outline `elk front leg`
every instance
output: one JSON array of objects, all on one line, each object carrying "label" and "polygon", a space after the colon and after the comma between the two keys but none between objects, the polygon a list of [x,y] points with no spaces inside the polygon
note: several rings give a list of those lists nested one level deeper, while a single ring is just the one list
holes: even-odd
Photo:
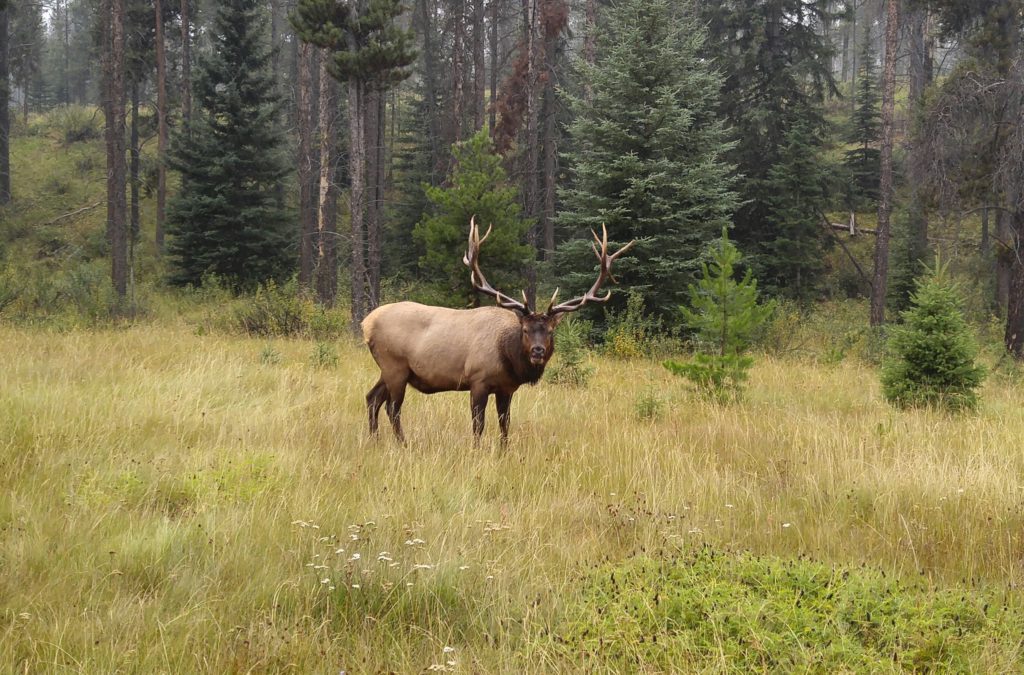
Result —
[{"label": "elk front leg", "polygon": [[512,394],[495,393],[495,398],[496,406],[501,434],[502,441],[507,443],[510,420],[510,410]]},{"label": "elk front leg", "polygon": [[391,421],[394,433],[398,440],[403,444],[405,443],[404,435],[401,423],[401,409],[404,399],[406,387],[406,383],[404,380],[399,384],[388,386],[388,397],[386,408],[389,417]]},{"label": "elk front leg", "polygon": [[475,437],[478,442],[484,430],[485,422],[485,411],[489,392],[485,389],[473,389],[471,392],[471,407],[473,423],[473,432]]}]

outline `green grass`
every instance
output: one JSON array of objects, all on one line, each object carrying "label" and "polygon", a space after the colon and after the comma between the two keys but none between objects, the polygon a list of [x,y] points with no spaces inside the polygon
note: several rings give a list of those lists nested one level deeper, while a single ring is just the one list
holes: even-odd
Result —
[{"label": "green grass", "polygon": [[[930,411],[896,412],[882,403],[875,371],[852,359],[817,366],[811,359],[759,357],[743,403],[721,407],[695,398],[654,361],[597,358],[588,388],[541,384],[516,394],[511,444],[501,450],[492,407],[484,444],[473,447],[466,394],[408,395],[404,415],[408,447],[397,446],[386,429],[378,440],[367,438],[363,398],[377,373],[363,346],[345,340],[331,343],[338,365],[321,368],[316,339],[273,340],[206,334],[182,322],[91,331],[0,327],[0,661],[13,671],[132,672],[420,672],[434,666],[461,672],[587,671],[579,653],[550,638],[581,622],[588,591],[604,572],[693,559],[705,544],[724,554],[719,565],[651,579],[670,590],[684,581],[709,593],[758,559],[729,552],[781,557],[764,565],[785,567],[799,555],[831,565],[869,566],[857,583],[882,591],[894,576],[929,607],[976,607],[994,597],[1015,599],[1023,577],[1024,517],[1019,487],[1024,469],[1024,392],[1012,381],[996,378],[984,386],[979,414],[957,418]],[[961,661],[984,670],[1021,659],[1002,622],[956,622],[973,637],[957,643]],[[795,591],[784,583],[720,608],[715,617],[749,617],[756,602],[784,603]],[[702,636],[672,667],[729,669]],[[777,644],[779,653],[814,670],[810,641]],[[922,615],[909,615],[893,639],[918,650]],[[656,390],[664,407],[660,416],[637,416],[636,402]],[[821,591],[825,567],[810,566],[806,592]],[[611,655],[590,665],[611,670],[635,669]],[[735,663],[775,664],[766,656]],[[850,658],[849,669],[875,662]],[[653,656],[647,670],[667,668]]]}]

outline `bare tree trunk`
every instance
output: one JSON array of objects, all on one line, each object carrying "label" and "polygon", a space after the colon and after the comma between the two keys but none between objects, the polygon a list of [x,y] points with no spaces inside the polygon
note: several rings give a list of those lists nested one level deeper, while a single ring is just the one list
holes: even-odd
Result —
[{"label": "bare tree trunk", "polygon": [[[586,0],[585,11],[584,59],[586,63],[592,66],[596,63],[596,47],[597,15],[596,0]],[[584,93],[586,101],[592,101],[593,95],[592,84],[588,81],[584,83]]]},{"label": "bare tree trunk", "polygon": [[105,134],[107,154],[107,203],[108,235],[111,246],[111,259],[112,281],[120,311],[127,294],[128,233],[126,220],[125,168],[125,142],[124,138],[125,120],[124,100],[125,84],[125,44],[124,25],[125,7],[124,0],[103,0],[104,41],[102,50],[104,81]]},{"label": "bare tree trunk", "polygon": [[299,281],[300,288],[307,289],[312,286],[315,254],[319,249],[316,242],[317,220],[313,197],[315,174],[312,146],[313,130],[313,66],[315,51],[311,44],[300,40],[298,47],[298,84],[296,110],[298,141],[297,171],[299,186],[299,248],[300,252]]},{"label": "bare tree trunk", "polygon": [[439,89],[438,80],[438,67],[436,50],[433,40],[434,31],[433,22],[433,7],[429,0],[417,0],[418,33],[423,37],[423,69],[427,123],[431,156],[430,166],[432,173],[443,173],[441,145],[441,127],[437,102]]},{"label": "bare tree trunk", "polygon": [[367,189],[369,196],[367,224],[367,308],[370,312],[380,304],[380,290],[382,259],[382,226],[384,201],[385,163],[385,155],[386,93],[377,87],[367,93],[367,121],[366,126],[368,182]]},{"label": "bare tree trunk", "polygon": [[560,38],[556,35],[545,39],[545,65],[548,75],[543,91],[543,134],[542,138],[543,176],[543,204],[540,216],[542,228],[544,260],[550,260],[554,251],[554,220],[556,196],[557,148],[557,83],[554,77],[558,55],[557,44]]},{"label": "bare tree trunk", "polygon": [[[537,100],[539,75],[541,67],[539,41],[540,34],[539,23],[540,18],[536,0],[522,0],[524,15],[524,44],[528,57],[525,142],[524,169],[526,214],[535,220],[528,233],[528,243],[534,251],[539,251],[541,203],[538,169],[539,123],[539,108]],[[526,294],[529,307],[536,307],[536,268],[531,264],[526,273],[527,283]]]},{"label": "bare tree trunk", "polygon": [[63,89],[61,102],[66,105],[71,102],[70,61],[70,15],[69,0],[64,0],[63,54],[62,69],[62,75]]},{"label": "bare tree trunk", "polygon": [[495,104],[497,99],[498,65],[498,38],[499,16],[499,0],[490,0],[491,17],[490,21],[489,44],[491,55],[490,80],[489,86],[490,90],[489,121],[489,125],[492,135],[496,125],[496,108]]},{"label": "bare tree trunk", "polygon": [[1007,310],[1010,293],[1010,281],[1012,273],[1014,250],[1012,243],[1013,239],[1010,228],[1007,224],[1007,213],[1001,209],[996,209],[996,225],[997,239],[995,268],[996,282],[996,303],[1001,312]]},{"label": "bare tree trunk", "polygon": [[349,169],[351,185],[350,192],[350,210],[352,257],[351,265],[352,303],[351,312],[354,331],[359,333],[361,320],[366,316],[366,235],[364,217],[365,203],[365,136],[364,132],[365,118],[365,83],[357,78],[350,78],[348,83],[349,93],[349,124],[350,128]]},{"label": "bare tree trunk", "polygon": [[157,80],[158,159],[157,166],[157,196],[155,236],[155,247],[158,256],[163,254],[166,205],[166,157],[168,142],[166,64],[166,56],[163,20],[162,0],[155,0],[155,49]]},{"label": "bare tree trunk", "polygon": [[[922,6],[913,10],[907,17],[910,46],[910,67],[909,106],[910,114],[914,115],[922,108],[924,93],[932,79],[932,59],[931,42],[927,34],[928,10]],[[911,260],[924,260],[928,254],[928,217],[920,190],[926,179],[924,164],[919,158],[921,147],[911,139],[907,155],[907,170],[909,193],[909,216]]]},{"label": "bare tree trunk", "polygon": [[1006,328],[1004,342],[1007,349],[1016,359],[1024,359],[1024,258],[1024,213],[1018,209],[1011,216],[1012,222],[1010,236],[1010,241],[1012,248],[1009,264],[1010,269],[1008,295]]},{"label": "bare tree trunk", "polygon": [[187,130],[191,120],[192,111],[191,92],[191,30],[189,9],[191,0],[181,0],[180,8],[181,18],[182,64],[182,112],[184,124]]},{"label": "bare tree trunk", "polygon": [[887,0],[887,10],[885,40],[885,57],[882,94],[881,121],[880,194],[874,260],[874,272],[871,297],[870,322],[871,326],[879,326],[884,323],[885,306],[888,276],[890,225],[890,218],[893,206],[893,127],[895,84],[895,69],[898,29],[898,0]]},{"label": "bare tree trunk", "polygon": [[[9,99],[10,95],[9,82],[9,34],[9,11],[5,2],[0,10],[0,205],[6,204],[11,201],[10,156],[9,144],[10,132]],[[27,100],[27,87],[25,94]]]},{"label": "bare tree trunk", "polygon": [[318,111],[320,140],[319,145],[319,190],[317,206],[317,245],[316,285],[318,302],[328,307],[333,306],[337,293],[337,277],[336,188],[334,180],[335,150],[337,133],[334,124],[334,83],[328,72],[329,52],[321,49],[319,63],[320,86]]},{"label": "bare tree trunk", "polygon": [[451,127],[449,142],[453,143],[462,140],[463,134],[463,124],[465,112],[465,93],[464,89],[465,75],[465,0],[457,0],[454,7],[453,23],[452,80]]},{"label": "bare tree trunk", "polygon": [[473,66],[474,88],[473,96],[474,114],[474,131],[478,130],[483,126],[485,117],[485,76],[484,23],[485,9],[484,0],[473,0]]},{"label": "bare tree trunk", "polygon": [[140,233],[140,207],[139,203],[140,173],[140,143],[138,127],[139,109],[139,82],[133,79],[130,86],[131,96],[131,110],[129,140],[129,184],[130,190],[129,205],[130,237],[134,240]]}]

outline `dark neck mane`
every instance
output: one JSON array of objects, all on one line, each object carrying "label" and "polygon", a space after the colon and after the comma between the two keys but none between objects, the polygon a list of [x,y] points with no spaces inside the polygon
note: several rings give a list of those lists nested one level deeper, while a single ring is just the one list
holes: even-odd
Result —
[{"label": "dark neck mane", "polygon": [[521,384],[536,384],[543,375],[546,364],[536,365],[532,364],[527,356],[523,353],[521,340],[518,329],[503,334],[501,340],[501,353],[502,363],[508,373]]}]

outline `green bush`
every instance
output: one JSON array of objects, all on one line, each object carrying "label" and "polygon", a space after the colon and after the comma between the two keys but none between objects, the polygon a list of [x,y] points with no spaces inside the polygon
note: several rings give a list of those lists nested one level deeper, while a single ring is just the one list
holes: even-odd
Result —
[{"label": "green bush", "polygon": [[337,351],[333,344],[322,342],[318,342],[311,353],[310,362],[314,368],[325,369],[332,369],[337,366],[339,358]]},{"label": "green bush", "polygon": [[734,268],[742,259],[740,252],[728,239],[727,230],[723,228],[722,237],[710,250],[711,263],[702,263],[703,276],[696,285],[691,284],[689,290],[693,309],[681,308],[686,323],[694,332],[694,341],[700,350],[688,364],[668,360],[663,363],[664,367],[674,374],[685,377],[695,384],[699,392],[720,400],[730,400],[739,396],[748,371],[753,364],[753,358],[744,354],[774,310],[773,302],[766,305],[759,304],[756,283],[749,268],[740,282],[734,278]]},{"label": "green bush", "polygon": [[894,328],[889,341],[891,356],[883,366],[882,375],[883,394],[889,402],[900,408],[932,406],[953,410],[974,409],[978,402],[977,391],[985,377],[985,370],[975,363],[978,348],[961,309],[963,300],[957,285],[950,279],[946,265],[938,263],[916,282],[916,291],[910,296],[911,307],[902,314],[903,324]]},{"label": "green bush", "polygon": [[579,672],[719,672],[725,665],[728,672],[989,672],[998,663],[1005,672],[1020,672],[1024,665],[1019,636],[1024,633],[1024,615],[1018,598],[978,589],[933,587],[923,577],[905,584],[879,570],[862,567],[846,569],[802,559],[783,559],[745,554],[722,554],[705,547],[673,560],[641,557],[588,570],[574,586],[549,631],[535,631],[534,643],[551,659],[563,660]]},{"label": "green bush", "polygon": [[607,355],[621,359],[637,359],[670,352],[676,343],[675,337],[665,330],[661,320],[644,312],[644,298],[642,293],[632,289],[628,293],[625,310],[606,315],[607,326],[604,337],[603,352]]},{"label": "green bush", "polygon": [[572,318],[568,318],[562,322],[557,331],[555,363],[547,371],[547,378],[553,383],[579,387],[586,386],[593,372],[593,368],[589,367],[586,363],[588,353],[586,341],[589,330],[588,322]]},{"label": "green bush", "polygon": [[97,108],[75,105],[63,105],[55,108],[47,113],[45,123],[50,135],[64,145],[68,145],[101,138],[103,121]]},{"label": "green bush", "polygon": [[637,418],[641,420],[653,420],[658,419],[662,416],[665,407],[665,403],[663,399],[655,389],[647,389],[640,394],[636,399],[634,403],[634,412]]}]

